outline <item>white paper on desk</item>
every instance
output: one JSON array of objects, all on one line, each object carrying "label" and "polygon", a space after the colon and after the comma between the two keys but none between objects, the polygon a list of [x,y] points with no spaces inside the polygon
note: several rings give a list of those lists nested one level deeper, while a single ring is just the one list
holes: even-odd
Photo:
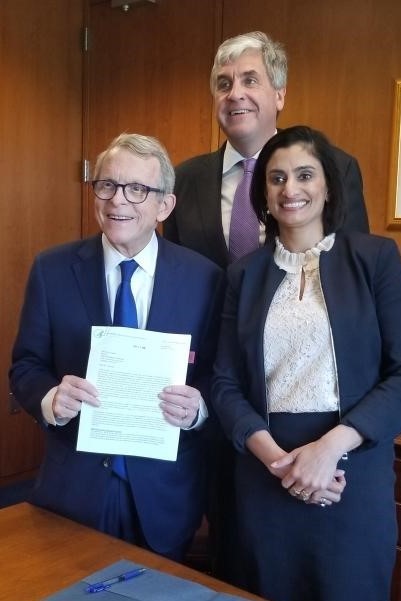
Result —
[{"label": "white paper on desk", "polygon": [[145,330],[121,327],[92,326],[91,346],[86,377],[98,388],[101,406],[96,408],[82,402],[77,445],[77,450],[107,454],[130,455],[176,461],[180,429],[167,423],[163,417],[159,404],[158,394],[165,386],[173,384],[185,384],[191,340],[191,335],[161,333]]}]

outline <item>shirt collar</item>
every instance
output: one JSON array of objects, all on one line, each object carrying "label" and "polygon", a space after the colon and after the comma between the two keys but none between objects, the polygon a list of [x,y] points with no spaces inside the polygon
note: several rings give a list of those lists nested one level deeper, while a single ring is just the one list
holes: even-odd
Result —
[{"label": "shirt collar", "polygon": [[[241,161],[245,160],[247,158],[253,158],[257,159],[260,153],[261,149],[257,152],[251,157],[245,157],[240,154],[231,144],[227,139],[226,146],[224,151],[223,166],[223,174],[227,173],[232,167]],[[275,133],[277,133],[277,129]]]},{"label": "shirt collar", "polygon": [[[133,257],[138,264],[149,276],[154,277],[158,251],[158,241],[155,232],[153,232],[151,239],[147,245],[137,254]],[[128,259],[115,248],[111,244],[103,232],[102,237],[102,242],[104,257],[105,271],[106,275],[116,269],[121,261],[127,260]]]}]

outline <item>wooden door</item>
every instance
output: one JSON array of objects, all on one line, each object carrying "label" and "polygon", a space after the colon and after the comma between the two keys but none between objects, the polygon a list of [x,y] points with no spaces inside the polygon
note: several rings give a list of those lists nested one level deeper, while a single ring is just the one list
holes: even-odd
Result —
[{"label": "wooden door", "polygon": [[29,0],[0,0],[0,70],[2,77],[0,100],[0,179],[1,183],[0,290],[0,400],[0,483],[33,470],[38,466],[42,451],[42,438],[38,425],[27,415],[16,407],[9,394],[7,373],[27,276],[34,255],[44,248],[81,236],[81,180],[80,168],[82,157],[82,58],[81,35],[83,20],[83,0],[44,0],[33,2]]},{"label": "wooden door", "polygon": [[[87,79],[87,115],[85,126],[88,157],[92,166],[95,158],[115,136],[122,132],[132,132],[156,136],[166,146],[174,164],[192,155],[210,151],[213,128],[212,100],[208,87],[209,75],[214,55],[219,21],[216,0],[159,0],[155,3],[132,5],[126,13],[120,8],[111,8],[111,1],[91,0],[88,17],[89,43]],[[85,232],[90,233],[97,230],[92,213],[92,198],[90,193],[84,211]]]}]

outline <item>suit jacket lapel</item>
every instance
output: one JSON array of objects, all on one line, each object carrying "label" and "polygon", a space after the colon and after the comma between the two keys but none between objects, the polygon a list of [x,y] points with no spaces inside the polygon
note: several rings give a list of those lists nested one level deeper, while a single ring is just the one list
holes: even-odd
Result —
[{"label": "suit jacket lapel", "polygon": [[248,263],[245,280],[242,285],[243,295],[247,298],[244,307],[244,313],[247,317],[240,327],[242,328],[242,336],[248,349],[247,354],[251,357],[254,368],[255,377],[253,381],[255,386],[252,396],[260,402],[261,416],[266,414],[266,405],[265,401],[266,391],[264,360],[264,327],[268,311],[275,293],[285,276],[285,272],[279,269],[274,262],[273,253],[274,246],[269,245],[264,249],[259,251],[252,262]]},{"label": "suit jacket lapel", "polygon": [[223,232],[221,210],[221,195],[222,173],[225,144],[218,151],[204,156],[202,176],[197,179],[197,196],[199,207],[199,212],[208,245],[216,250],[213,254],[226,258],[224,259],[228,264],[228,251]]},{"label": "suit jacket lapel", "polygon": [[174,285],[174,281],[178,281],[178,273],[180,269],[180,264],[176,257],[170,253],[166,252],[167,242],[158,235],[158,252],[152,298],[148,316],[147,329],[160,332],[169,331],[169,325],[174,325],[174,316],[177,309],[177,303],[178,287]]},{"label": "suit jacket lapel", "polygon": [[112,323],[106,287],[104,269],[103,250],[101,242],[101,234],[95,237],[85,240],[77,252],[77,260],[72,266],[82,298],[84,304],[86,308],[90,322],[94,325],[111,325]]}]

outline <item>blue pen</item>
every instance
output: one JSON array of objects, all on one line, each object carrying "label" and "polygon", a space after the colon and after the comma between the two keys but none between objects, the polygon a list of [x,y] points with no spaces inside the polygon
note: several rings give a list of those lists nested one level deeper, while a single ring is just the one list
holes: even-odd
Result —
[{"label": "blue pen", "polygon": [[139,576],[145,572],[148,568],[138,568],[133,570],[132,570],[114,577],[94,584],[89,585],[86,589],[86,593],[94,593],[106,590],[113,585]]}]

